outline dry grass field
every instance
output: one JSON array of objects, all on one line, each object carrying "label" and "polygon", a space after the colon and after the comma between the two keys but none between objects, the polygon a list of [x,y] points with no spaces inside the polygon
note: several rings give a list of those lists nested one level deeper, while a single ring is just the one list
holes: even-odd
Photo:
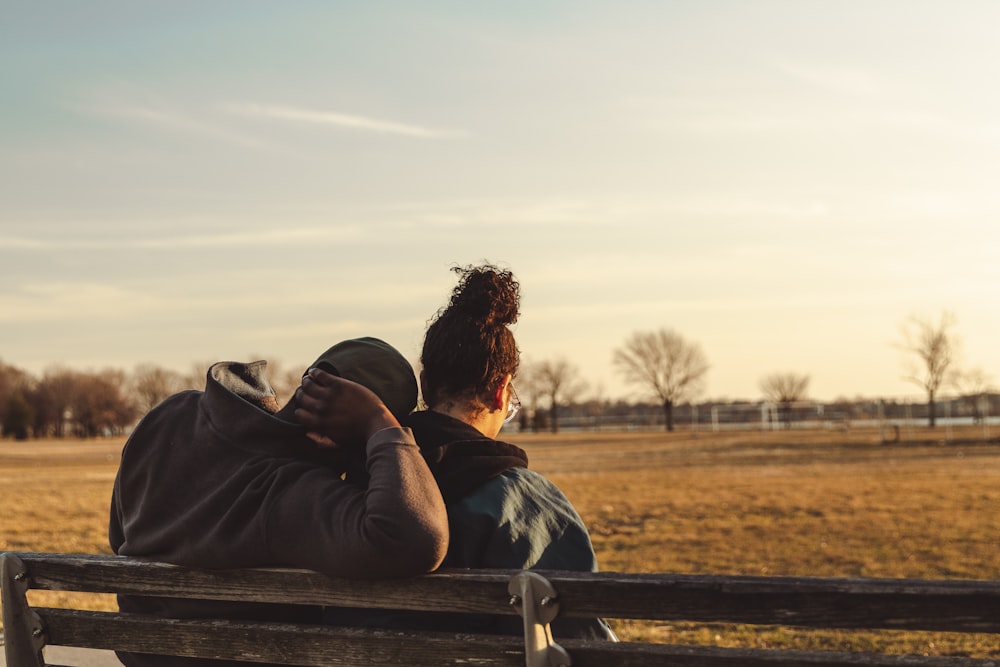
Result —
[{"label": "dry grass field", "polygon": [[[877,430],[732,432],[514,434],[509,439],[527,449],[534,468],[554,480],[575,504],[591,530],[602,569],[633,572],[996,579],[1000,576],[1000,441],[996,427],[990,441],[983,442],[983,428],[906,430],[901,444],[880,445]],[[122,441],[0,442],[0,550],[63,551],[106,554],[107,505]],[[939,633],[887,632],[858,633],[802,631],[789,628],[611,621],[622,636],[663,642],[739,646],[886,650],[892,652],[1000,657],[996,637]],[[115,603],[107,596],[89,596],[93,608],[106,608]]]},{"label": "dry grass field", "polygon": [[[982,429],[946,430],[908,432],[911,442],[881,446],[877,430],[629,434],[582,433],[571,436],[524,436],[513,439],[530,451],[533,467],[548,474],[569,496],[589,525],[602,570],[715,574],[995,579],[1000,577],[1000,442],[984,443]],[[883,650],[892,652],[1000,657],[997,637],[937,633],[796,631],[788,628],[682,624],[615,623],[621,635],[659,642],[843,650]]]}]

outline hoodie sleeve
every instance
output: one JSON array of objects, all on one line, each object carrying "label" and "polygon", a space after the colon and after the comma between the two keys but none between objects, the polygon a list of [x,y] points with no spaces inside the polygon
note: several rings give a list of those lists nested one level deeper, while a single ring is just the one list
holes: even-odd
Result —
[{"label": "hoodie sleeve", "polygon": [[326,470],[312,468],[299,470],[295,479],[287,479],[276,485],[269,499],[268,522],[268,545],[276,561],[316,570],[334,576],[375,578],[412,576],[430,571],[439,566],[444,557],[448,540],[447,514],[438,488],[408,428],[389,428],[378,432],[367,443],[367,462],[370,479],[367,489],[348,483]]}]

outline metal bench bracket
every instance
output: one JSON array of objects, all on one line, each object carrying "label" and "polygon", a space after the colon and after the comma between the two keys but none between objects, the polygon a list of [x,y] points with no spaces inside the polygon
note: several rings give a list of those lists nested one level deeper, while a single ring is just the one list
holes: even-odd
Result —
[{"label": "metal bench bracket", "polygon": [[559,604],[557,592],[550,582],[539,574],[528,571],[522,571],[512,577],[509,583],[510,604],[515,607],[523,619],[524,630],[526,667],[570,667],[572,662],[568,653],[553,640],[549,624],[559,613]]}]

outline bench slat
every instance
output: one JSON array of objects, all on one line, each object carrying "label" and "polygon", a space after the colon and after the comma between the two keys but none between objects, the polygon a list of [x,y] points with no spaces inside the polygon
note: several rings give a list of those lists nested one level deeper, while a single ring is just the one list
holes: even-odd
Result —
[{"label": "bench slat", "polygon": [[611,618],[739,623],[823,628],[921,630],[1000,633],[1000,581],[931,581],[927,580],[655,575],[621,575],[613,573],[591,576],[566,573],[552,574],[540,571],[554,585],[560,596],[561,614],[582,617],[599,615]]},{"label": "bench slat", "polygon": [[59,609],[35,608],[45,624],[48,643],[56,645],[122,650],[131,652],[315,666],[398,665],[428,666],[437,665],[482,665],[486,667],[524,667],[523,638],[476,635],[473,642],[468,635],[441,633],[423,633],[270,623],[166,619],[137,615]]},{"label": "bench slat", "polygon": [[[523,641],[513,637],[391,631],[206,620],[168,620],[118,614],[42,608],[36,610],[45,622],[51,644],[192,656],[333,667],[353,665],[411,665],[415,667],[449,666],[520,667],[524,665]],[[560,642],[572,657],[574,667],[647,667],[654,664],[686,667],[994,667],[995,661],[945,657],[891,656],[877,654],[704,647],[636,643],[620,644],[566,640]]]},{"label": "bench slat", "polygon": [[[851,629],[859,628],[1000,633],[1000,581],[765,577],[553,572],[540,571],[558,590],[561,616],[760,624]],[[18,554],[30,569],[33,588],[195,597],[209,599],[422,610],[512,614],[506,584],[516,571],[443,571],[415,579],[366,581],[332,578],[307,570],[259,569],[220,571],[198,570],[113,556]]]},{"label": "bench slat", "polygon": [[235,601],[417,610],[517,614],[509,605],[508,582],[516,570],[498,571],[480,574],[438,575],[402,580],[368,580],[332,578],[310,570],[282,568],[261,568],[230,570],[203,570],[116,556],[14,553],[30,568],[33,589],[162,596]]}]

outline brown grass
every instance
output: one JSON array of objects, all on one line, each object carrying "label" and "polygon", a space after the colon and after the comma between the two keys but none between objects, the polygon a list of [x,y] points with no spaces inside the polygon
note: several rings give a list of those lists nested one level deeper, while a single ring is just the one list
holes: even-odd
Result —
[{"label": "brown grass", "polygon": [[[541,434],[514,435],[509,439],[526,448],[534,467],[557,483],[577,507],[590,529],[602,569],[635,572],[998,579],[1000,571],[996,548],[1000,524],[1000,443],[983,443],[983,429],[944,429],[907,431],[903,444],[881,445],[876,431],[680,432]],[[0,549],[109,553],[106,539],[108,503],[122,441],[118,440],[0,443]],[[995,636],[886,632],[857,633],[804,631],[788,628],[614,621],[623,638],[677,643],[866,650],[1000,657]],[[110,596],[88,596],[86,606],[109,609],[115,603]]]}]

